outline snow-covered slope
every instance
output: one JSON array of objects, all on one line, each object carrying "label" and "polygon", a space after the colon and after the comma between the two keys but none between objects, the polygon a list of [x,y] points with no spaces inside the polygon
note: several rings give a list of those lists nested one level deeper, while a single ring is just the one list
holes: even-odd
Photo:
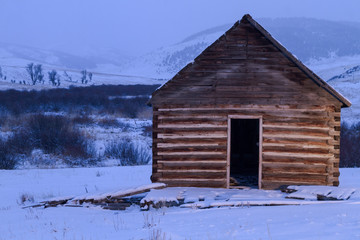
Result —
[{"label": "snow-covered slope", "polygon": [[[333,22],[329,21],[303,18],[289,18],[287,19],[257,19],[267,30],[291,52],[299,58],[303,62],[309,64],[320,59],[333,58],[339,56],[345,56],[360,55],[360,24],[343,22]],[[226,24],[197,33],[176,44],[158,49],[144,56],[139,57],[122,66],[122,72],[129,74],[139,73],[141,75],[150,76],[160,78],[170,78],[189,62],[190,62],[208,46],[228,30],[233,24]]]},{"label": "snow-covered slope", "polygon": [[188,37],[176,44],[157,49],[143,56],[134,59],[126,64],[122,67],[123,71],[122,72],[126,74],[132,74],[137,73],[144,76],[152,76],[157,78],[168,79],[172,77],[182,68],[188,63],[192,61],[197,56],[207,47],[223,34],[227,29],[231,27],[231,23],[206,30],[195,34]]},{"label": "snow-covered slope", "polygon": [[349,100],[351,101],[352,105],[350,108],[346,108],[342,110],[342,120],[351,123],[359,122],[360,116],[360,55],[359,55],[349,57],[347,56],[341,57],[337,57],[319,60],[320,61],[312,61],[309,67],[338,91]]},{"label": "snow-covered slope", "polygon": [[[72,85],[82,85],[80,71],[85,69],[93,73],[93,80],[87,84],[160,84],[171,78],[183,67],[190,62],[208,46],[233,25],[231,23],[196,33],[170,46],[166,46],[139,57],[133,58],[124,57],[119,51],[112,49],[100,48],[85,48],[69,53],[57,51],[46,50],[0,43],[0,65],[3,77],[0,76],[0,89],[11,88],[31,89],[29,77],[24,67],[31,62],[43,65],[45,77],[45,84],[34,88],[51,87],[47,79],[47,72],[53,69],[57,70],[61,79],[61,87]],[[272,35],[311,69],[338,90],[353,103],[352,107],[344,111],[345,120],[360,118],[360,109],[356,106],[360,105],[360,99],[357,94],[360,90],[360,75],[358,69],[360,65],[360,23],[334,22],[322,20],[299,18],[290,18],[288,19],[257,19]]]},{"label": "snow-covered slope", "polygon": [[[87,47],[68,53],[64,51],[46,50],[8,44],[0,43],[0,65],[7,73],[9,82],[12,78],[16,82],[26,80],[27,74],[23,69],[29,62],[40,63],[49,69],[53,68],[60,71],[67,70],[79,71],[86,69],[93,72],[111,74],[99,78],[97,82],[111,83],[110,78],[116,83],[137,82],[127,78],[112,75],[127,75],[149,77],[140,81],[147,83],[154,83],[154,79],[169,79],[219,37],[232,26],[232,23],[227,24],[196,33],[180,41],[176,44],[162,47],[142,56],[131,59],[122,55],[118,50],[114,49]],[[287,19],[257,19],[268,31],[303,62],[308,63],[315,60],[338,56],[360,55],[360,24],[354,23],[338,22],[301,18],[291,18]],[[62,49],[60,46],[55,49]],[[12,68],[6,66],[13,66]]]},{"label": "snow-covered slope", "polygon": [[29,76],[25,68],[30,63],[41,64],[43,68],[43,72],[45,76],[45,85],[37,86],[35,88],[51,87],[48,78],[48,72],[54,69],[58,72],[61,80],[61,86],[77,85],[81,84],[81,71],[85,69],[89,72],[93,72],[93,81],[88,84],[120,84],[125,82],[132,83],[138,83],[144,81],[144,79],[137,79],[121,76],[119,76],[120,72],[120,67],[129,57],[123,56],[118,50],[104,48],[100,49],[83,49],[73,53],[68,53],[55,50],[50,50],[35,48],[0,42],[0,89],[9,88],[18,88],[23,89],[34,88],[30,86],[31,82]]}]

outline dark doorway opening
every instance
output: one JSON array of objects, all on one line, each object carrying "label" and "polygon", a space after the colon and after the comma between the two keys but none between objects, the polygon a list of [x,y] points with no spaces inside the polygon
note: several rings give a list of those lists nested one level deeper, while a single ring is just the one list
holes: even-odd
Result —
[{"label": "dark doorway opening", "polygon": [[259,119],[231,119],[231,125],[230,158],[230,187],[240,187],[245,186],[247,187],[258,188],[259,172]]}]

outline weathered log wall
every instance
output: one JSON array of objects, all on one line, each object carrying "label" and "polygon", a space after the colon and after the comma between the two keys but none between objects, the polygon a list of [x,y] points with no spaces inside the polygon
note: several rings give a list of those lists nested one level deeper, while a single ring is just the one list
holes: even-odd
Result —
[{"label": "weathered log wall", "polygon": [[230,105],[228,106],[215,106],[193,107],[165,106],[154,109],[153,159],[153,180],[166,183],[171,186],[227,187],[227,149],[228,119],[229,115],[262,117],[262,149],[260,149],[262,156],[261,166],[262,170],[261,188],[275,188],[281,185],[295,184],[338,185],[339,139],[338,140],[340,122],[338,109],[333,106],[315,106],[304,108],[291,106],[268,106],[264,105],[250,106]]},{"label": "weathered log wall", "polygon": [[340,112],[341,107],[350,105],[350,103],[298,61],[279,44],[249,16],[245,16],[241,22],[236,24],[168,82],[153,94],[151,101],[154,110],[153,125],[153,181],[165,182],[170,186],[191,186],[226,187],[228,179],[227,162],[228,148],[228,118],[232,115],[258,117],[262,122],[261,175],[263,188],[275,188],[284,184],[309,184],[338,185],[339,170]]}]

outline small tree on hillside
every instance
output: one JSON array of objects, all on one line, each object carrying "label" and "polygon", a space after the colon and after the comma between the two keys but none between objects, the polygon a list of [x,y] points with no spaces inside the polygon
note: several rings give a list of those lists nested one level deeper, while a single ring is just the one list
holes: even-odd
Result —
[{"label": "small tree on hillside", "polygon": [[72,79],[72,77],[65,71],[64,70],[63,76],[65,77],[65,81],[74,82]]},{"label": "small tree on hillside", "polygon": [[83,84],[87,84],[88,80],[87,82],[87,70],[82,70],[81,73],[82,74],[81,79],[81,83]]},{"label": "small tree on hillside", "polygon": [[34,65],[33,63],[29,63],[26,67],[26,70],[30,76],[30,78],[32,82],[33,86],[34,84],[35,86],[36,80],[34,76]]},{"label": "small tree on hillside", "polygon": [[34,65],[34,63],[30,63],[26,66],[26,70],[28,73],[32,82],[32,85],[34,85],[38,82],[40,82],[44,83],[44,75],[42,71],[42,65],[40,64]]},{"label": "small tree on hillside", "polygon": [[57,74],[56,70],[52,70],[51,72],[48,72],[48,75],[50,83],[54,86],[59,86],[60,84],[60,76]]},{"label": "small tree on hillside", "polygon": [[90,83],[92,80],[93,73],[89,72],[88,74],[89,80]]},{"label": "small tree on hillside", "polygon": [[34,73],[36,81],[40,83],[44,83],[44,75],[42,71],[42,65],[40,64],[38,64],[34,66]]}]

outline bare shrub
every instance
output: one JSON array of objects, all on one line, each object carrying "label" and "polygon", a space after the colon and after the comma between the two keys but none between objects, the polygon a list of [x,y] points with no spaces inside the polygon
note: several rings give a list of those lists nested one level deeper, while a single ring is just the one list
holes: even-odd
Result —
[{"label": "bare shrub", "polygon": [[143,165],[148,164],[151,158],[149,151],[145,151],[147,150],[143,147],[137,146],[128,139],[124,139],[119,141],[113,142],[105,146],[105,156],[107,157],[114,158],[119,160],[120,165],[125,166],[139,165]]},{"label": "bare shrub", "polygon": [[160,229],[152,229],[152,231],[150,231],[150,233],[149,240],[165,240],[170,239],[172,238],[167,238],[166,234]]},{"label": "bare shrub", "polygon": [[107,128],[114,127],[118,127],[122,125],[115,119],[113,118],[101,118],[103,119],[99,119],[97,124],[102,127]]},{"label": "bare shrub", "polygon": [[0,140],[0,169],[14,169],[17,163],[17,159],[13,153],[12,154],[11,149],[7,144],[7,142],[1,139]]},{"label": "bare shrub", "polygon": [[148,137],[152,137],[152,132],[153,128],[152,130],[152,125],[148,125],[150,126],[145,126],[142,128],[143,132],[142,135]]},{"label": "bare shrub", "polygon": [[340,167],[360,167],[360,123],[349,125],[344,122],[341,124],[340,155]]},{"label": "bare shrub", "polygon": [[40,149],[47,154],[55,154],[69,156],[77,158],[89,158],[93,156],[94,152],[94,148],[83,135],[72,123],[71,119],[63,116],[57,116],[36,114],[38,115],[32,115],[26,118],[23,127],[17,130],[7,143],[10,145],[14,152],[18,153],[29,154],[34,149]]},{"label": "bare shrub", "polygon": [[65,164],[71,167],[78,167],[95,166],[99,166],[100,163],[102,159],[98,157],[82,158],[66,157],[65,156],[63,160]]},{"label": "bare shrub", "polygon": [[80,114],[82,115],[78,115],[72,118],[73,123],[76,124],[89,125],[95,123],[94,119],[90,117],[86,114]]},{"label": "bare shrub", "polygon": [[[102,114],[118,114],[127,117],[136,117],[138,113],[152,109],[146,106],[149,97],[143,97],[151,94],[159,85],[103,85],[99,86],[79,87],[69,87],[69,89],[52,89],[37,91],[24,91],[12,90],[0,91],[0,108],[12,114],[17,115],[25,113],[48,112],[84,112],[85,108],[87,113]],[[127,95],[140,96],[133,98],[111,98],[111,96],[125,96]]]},{"label": "bare shrub", "polygon": [[150,107],[144,107],[143,109],[139,110],[137,114],[137,118],[142,119],[146,119],[151,120],[153,116],[152,108]]},{"label": "bare shrub", "polygon": [[35,202],[34,201],[34,199],[33,195],[26,193],[24,193],[20,195],[20,202],[21,204],[25,204],[26,202],[31,203]]}]

